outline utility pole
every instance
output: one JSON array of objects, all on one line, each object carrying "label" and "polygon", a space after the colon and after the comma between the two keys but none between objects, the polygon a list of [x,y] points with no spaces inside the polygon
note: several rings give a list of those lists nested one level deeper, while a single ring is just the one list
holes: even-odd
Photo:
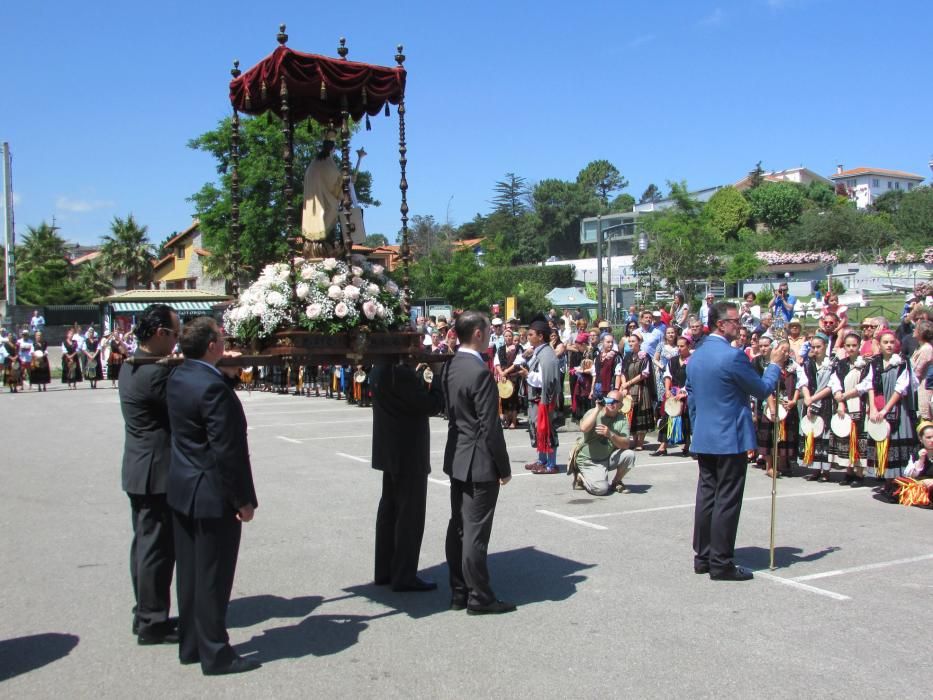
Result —
[{"label": "utility pole", "polygon": [[602,257],[603,236],[602,238],[602,217],[601,214],[597,216],[597,238],[596,242],[597,262],[597,298],[598,304],[597,315],[598,319],[604,319],[603,282]]},{"label": "utility pole", "polygon": [[2,146],[4,189],[4,232],[5,254],[5,281],[7,313],[11,314],[11,307],[16,304],[15,251],[15,239],[13,209],[13,199],[11,157],[8,142],[3,142]]}]

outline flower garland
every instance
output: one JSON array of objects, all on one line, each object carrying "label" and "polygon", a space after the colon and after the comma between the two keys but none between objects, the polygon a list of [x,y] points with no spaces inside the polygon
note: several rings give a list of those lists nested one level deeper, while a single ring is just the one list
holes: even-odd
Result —
[{"label": "flower garland", "polygon": [[224,314],[224,325],[227,333],[242,342],[265,338],[292,325],[295,317],[298,326],[309,331],[336,334],[364,325],[375,331],[400,329],[405,326],[407,319],[402,306],[402,293],[398,285],[387,276],[383,266],[371,263],[361,256],[353,255],[350,264],[332,257],[313,262],[296,259],[295,295],[298,307],[292,307],[292,282],[289,266],[285,263],[268,264],[257,279]]}]

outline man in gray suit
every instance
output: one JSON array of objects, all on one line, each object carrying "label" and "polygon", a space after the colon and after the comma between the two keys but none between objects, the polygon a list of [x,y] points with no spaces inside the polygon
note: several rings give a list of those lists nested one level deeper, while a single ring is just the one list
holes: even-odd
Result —
[{"label": "man in gray suit", "polygon": [[509,459],[498,413],[498,396],[493,378],[480,353],[488,348],[491,330],[489,319],[479,312],[466,311],[457,318],[454,328],[460,342],[459,350],[443,371],[441,381],[447,407],[449,428],[444,460],[444,471],[451,479],[451,513],[446,540],[446,556],[449,568],[453,610],[467,609],[468,614],[497,614],[515,611],[515,605],[497,600],[490,586],[487,565],[487,550],[500,486],[507,484],[511,477]]},{"label": "man in gray suit", "polygon": [[[166,500],[167,479],[170,461],[170,429],[165,389],[172,369],[166,365],[152,364],[135,365],[128,362],[121,367],[119,378],[119,396],[125,424],[125,443],[122,467],[122,487],[130,499],[133,536],[130,549],[130,570],[135,600],[132,630],[139,644],[177,643],[178,639],[174,623],[169,621],[170,591],[175,561],[171,513]],[[139,345],[134,358],[159,358],[170,354],[178,338],[180,326],[177,314],[166,304],[153,304],[144,311],[136,328]]]}]

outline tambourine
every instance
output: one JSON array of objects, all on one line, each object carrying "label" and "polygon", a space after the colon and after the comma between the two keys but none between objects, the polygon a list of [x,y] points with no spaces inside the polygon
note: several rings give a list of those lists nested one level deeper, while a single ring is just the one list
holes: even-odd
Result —
[{"label": "tambourine", "polygon": [[41,350],[35,350],[33,354],[34,359],[35,358],[42,358],[45,356],[45,352]]},{"label": "tambourine", "polygon": [[355,372],[353,376],[354,382],[359,383],[365,383],[367,376],[365,370],[360,369]]},{"label": "tambourine", "polygon": [[853,422],[851,416],[847,414],[843,415],[835,414],[830,421],[830,427],[834,435],[839,438],[845,438],[850,436]]},{"label": "tambourine", "polygon": [[621,399],[620,406],[620,412],[624,414],[628,414],[632,410],[633,404],[633,400],[631,396],[627,395]]},{"label": "tambourine", "polygon": [[[782,405],[778,405],[778,420],[782,422],[786,419],[788,414],[787,409]],[[770,405],[765,407],[764,414],[768,420],[773,422],[773,418],[771,409]]]},{"label": "tambourine", "polygon": [[664,401],[664,408],[666,415],[673,417],[680,416],[683,411],[683,402],[674,397],[671,397]]},{"label": "tambourine", "polygon": [[883,420],[876,422],[866,419],[865,424],[865,429],[868,435],[876,442],[882,442],[888,438],[890,433],[890,426],[886,420]]},{"label": "tambourine", "polygon": [[254,372],[252,365],[248,367],[245,367],[240,370],[240,381],[245,384],[252,384],[253,380]]},{"label": "tambourine", "polygon": [[812,435],[817,436],[822,435],[824,428],[824,422],[821,416],[814,416],[806,415],[801,418],[799,429],[801,435],[806,436]]},{"label": "tambourine", "polygon": [[497,390],[501,399],[509,399],[514,393],[515,388],[513,383],[509,379],[504,379],[501,381],[497,382]]},{"label": "tambourine", "polygon": [[430,383],[433,381],[434,375],[433,371],[429,368],[426,368],[422,375],[423,379],[426,383]]}]

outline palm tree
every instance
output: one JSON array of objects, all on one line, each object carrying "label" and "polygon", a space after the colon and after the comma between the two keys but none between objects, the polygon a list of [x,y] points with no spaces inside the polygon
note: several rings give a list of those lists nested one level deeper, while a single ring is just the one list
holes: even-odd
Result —
[{"label": "palm tree", "polygon": [[16,260],[18,270],[24,273],[42,266],[46,263],[53,260],[67,260],[66,242],[58,233],[59,228],[44,221],[37,227],[27,226],[27,231],[16,251]]},{"label": "palm tree", "polygon": [[101,249],[101,262],[113,275],[125,275],[127,282],[127,289],[134,289],[141,285],[148,287],[153,273],[152,262],[155,257],[152,244],[148,240],[148,227],[138,225],[131,213],[124,219],[115,216],[111,224],[111,234],[103,237],[103,245]]}]

